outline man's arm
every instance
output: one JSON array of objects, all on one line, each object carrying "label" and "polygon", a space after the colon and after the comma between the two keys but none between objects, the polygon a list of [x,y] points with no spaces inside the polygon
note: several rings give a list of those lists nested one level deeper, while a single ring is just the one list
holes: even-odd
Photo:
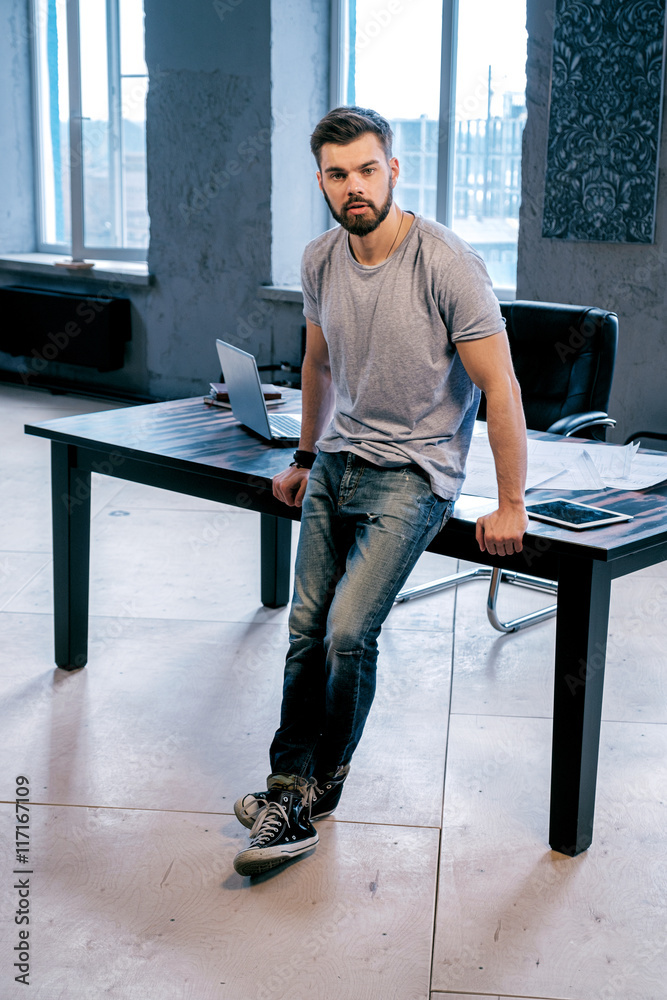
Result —
[{"label": "man's arm", "polygon": [[[335,396],[331,380],[328,347],[321,328],[307,319],[306,326],[306,351],[302,367],[302,426],[299,446],[300,450],[315,452],[315,443],[329,423],[334,406]],[[308,470],[290,467],[273,477],[273,494],[280,500],[291,506],[301,506],[308,479]]]},{"label": "man's arm", "polygon": [[522,551],[522,539],[528,523],[525,507],[526,449],[526,428],[519,386],[514,373],[506,333],[502,331],[496,335],[472,341],[461,342],[456,345],[463,364],[474,383],[486,394],[488,437],[495,461],[499,496],[498,509],[477,520],[476,537],[481,550],[500,555]]}]

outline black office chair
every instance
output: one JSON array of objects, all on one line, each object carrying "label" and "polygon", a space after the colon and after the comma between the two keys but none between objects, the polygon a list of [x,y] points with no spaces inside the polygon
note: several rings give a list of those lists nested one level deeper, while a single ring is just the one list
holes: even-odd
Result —
[{"label": "black office chair", "polygon": [[[521,300],[501,303],[516,374],[521,388],[526,422],[529,429],[604,441],[607,427],[616,425],[606,412],[612,384],[618,335],[618,319],[615,313],[596,308]],[[402,602],[481,577],[490,578],[487,615],[494,628],[504,633],[513,632],[553,617],[556,612],[556,604],[503,623],[496,612],[500,581],[554,593],[558,584],[538,577],[487,567],[478,567],[437,581],[401,591],[395,601]],[[483,395],[478,418],[485,419],[485,401]]]},{"label": "black office chair", "polygon": [[663,441],[667,440],[667,432],[645,431],[637,431],[628,436],[624,443],[626,444],[639,440],[641,444],[642,439],[646,439],[659,440]]}]

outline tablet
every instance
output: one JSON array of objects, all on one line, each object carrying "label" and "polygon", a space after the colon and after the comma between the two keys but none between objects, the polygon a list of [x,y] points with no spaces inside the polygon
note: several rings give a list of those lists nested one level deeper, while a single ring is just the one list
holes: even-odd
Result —
[{"label": "tablet", "polygon": [[554,524],[571,529],[579,530],[631,520],[633,516],[626,514],[612,511],[560,498],[556,499],[527,505],[526,509],[529,517],[538,520]]}]

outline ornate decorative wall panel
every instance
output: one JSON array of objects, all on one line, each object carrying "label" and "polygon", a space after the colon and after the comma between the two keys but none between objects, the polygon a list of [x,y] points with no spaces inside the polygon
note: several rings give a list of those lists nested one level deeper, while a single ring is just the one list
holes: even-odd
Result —
[{"label": "ornate decorative wall panel", "polygon": [[665,0],[556,0],[544,211],[542,236],[576,240],[649,243],[653,240],[662,100],[665,22]]}]

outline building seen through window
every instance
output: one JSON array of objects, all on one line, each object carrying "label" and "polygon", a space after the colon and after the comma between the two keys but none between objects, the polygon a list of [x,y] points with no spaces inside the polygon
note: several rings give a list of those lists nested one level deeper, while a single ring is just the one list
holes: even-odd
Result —
[{"label": "building seen through window", "polygon": [[[376,108],[389,119],[395,134],[394,152],[402,168],[396,196],[402,207],[445,223],[482,253],[495,286],[512,287],[516,281],[518,225],[521,191],[521,147],[525,116],[525,65],[526,51],[525,0],[459,0],[455,37],[448,39],[456,62],[456,82],[451,106],[443,116],[440,112],[443,0],[393,0],[345,0],[340,98],[343,102]],[[446,175],[439,157],[450,157],[447,167],[451,177],[449,198],[443,218],[438,216],[438,186]],[[441,121],[454,113],[453,156]]]}]

